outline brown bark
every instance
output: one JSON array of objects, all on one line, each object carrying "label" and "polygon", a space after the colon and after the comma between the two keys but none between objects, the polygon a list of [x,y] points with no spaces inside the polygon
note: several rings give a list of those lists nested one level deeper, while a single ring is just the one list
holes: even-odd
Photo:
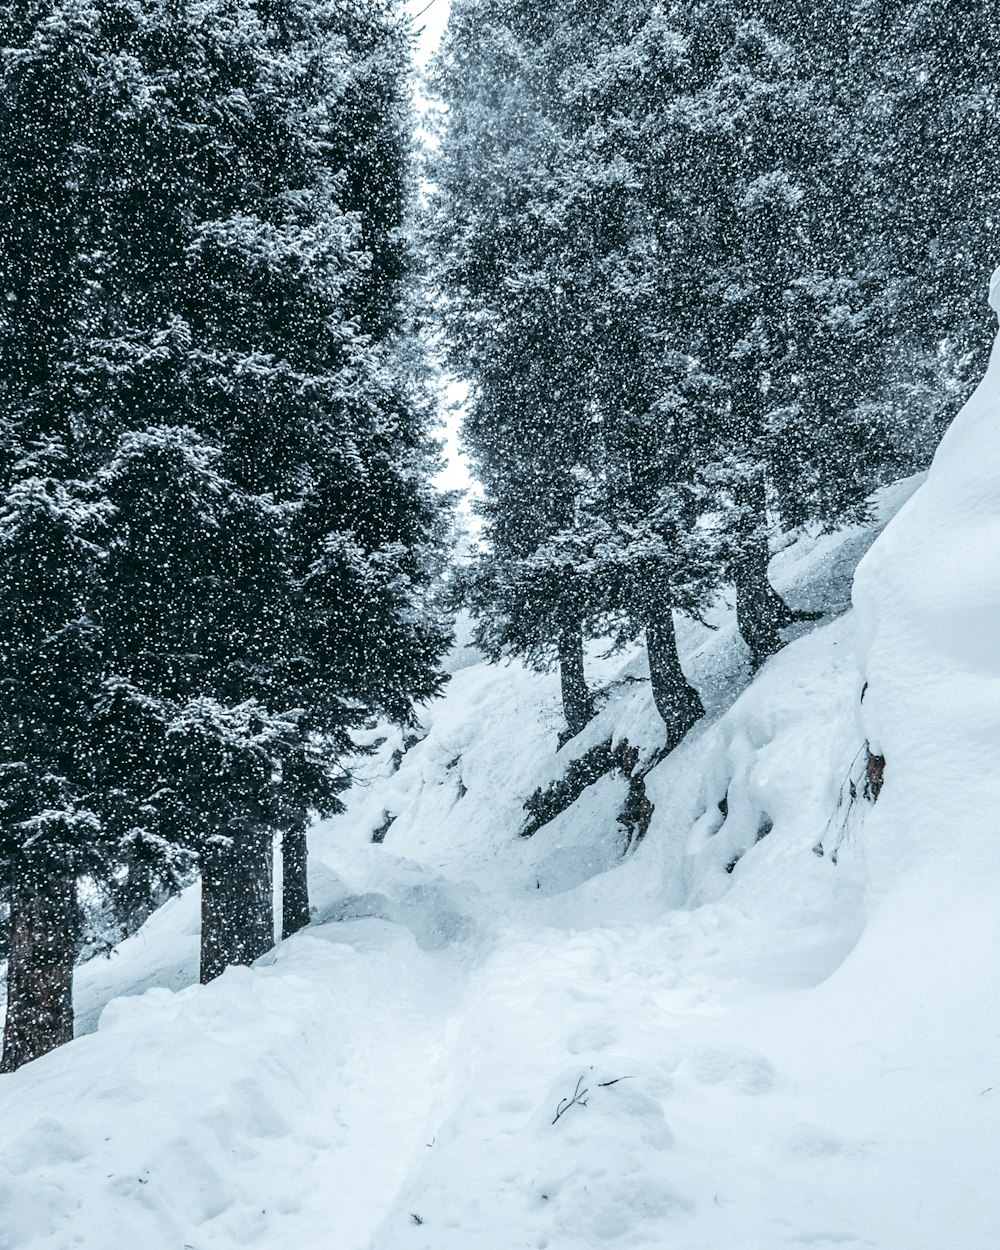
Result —
[{"label": "brown bark", "polygon": [[865,781],[864,792],[865,797],[873,803],[877,801],[882,790],[884,782],[885,758],[881,755],[873,754],[870,749],[866,747]]},{"label": "brown bark", "polygon": [[273,852],[270,832],[255,832],[244,835],[227,847],[213,847],[202,856],[202,882],[200,980],[204,984],[218,976],[229,966],[250,964],[274,946],[273,906]]},{"label": "brown bark", "polygon": [[681,666],[677,649],[675,629],[670,606],[665,604],[647,624],[646,633],[647,650],[654,702],[664,722],[667,733],[666,750],[671,750],[680,742],[688,731],[704,714],[704,708],[698,693],[687,680]]},{"label": "brown bark", "polygon": [[310,923],[308,888],[308,845],[305,828],[284,831],[282,838],[282,938],[288,938]]},{"label": "brown bark", "polygon": [[562,699],[564,714],[570,737],[578,734],[594,716],[594,705],[585,679],[583,634],[581,628],[564,627],[559,635],[558,646]]},{"label": "brown bark", "polygon": [[40,868],[19,872],[10,889],[10,934],[7,982],[7,1009],[1,1072],[11,1072],[73,1038],[72,986],[78,934],[78,913],[75,876],[65,872],[49,872]]}]

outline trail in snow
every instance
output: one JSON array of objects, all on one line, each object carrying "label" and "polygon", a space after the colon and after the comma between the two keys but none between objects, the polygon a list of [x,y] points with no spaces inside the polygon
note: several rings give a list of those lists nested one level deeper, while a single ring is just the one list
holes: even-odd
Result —
[{"label": "trail in snow", "polygon": [[[518,839],[525,798],[596,741],[625,736],[650,760],[661,740],[640,651],[590,662],[603,693],[599,718],[559,754],[556,679],[456,653],[448,696],[427,710],[424,739],[393,763],[400,741],[388,733],[341,817],[313,831],[311,876],[318,923],[249,970],[232,970],[213,985],[116,999],[102,1014],[99,1031],[0,1082],[0,1250],[211,1250],[248,1245],[274,1250],[593,1250],[775,1250],[783,1246],[996,1250],[1000,1218],[992,1177],[1000,1154],[998,973],[998,908],[933,863],[875,899],[869,894],[867,826],[854,819],[830,828],[839,786],[860,744],[852,619],[843,615],[793,642],[750,683],[730,613],[720,609],[715,630],[684,624],[686,658],[711,714],[647,780],[656,811],[646,840],[627,854],[616,817],[625,781],[606,778],[532,839]],[[172,903],[107,964],[88,964],[79,977],[80,1019],[93,1021],[110,993],[191,976],[197,917],[193,894]],[[872,536],[862,528],[837,536],[802,538],[774,561],[778,583],[797,605],[842,610],[853,566]],[[886,514],[901,503],[912,483],[885,500]],[[370,839],[393,816],[383,846]]]},{"label": "trail in snow", "polygon": [[424,1140],[424,1129],[449,1051],[447,1021],[454,1012],[465,974],[454,952],[422,953],[406,929],[368,921],[323,927],[279,949],[273,961],[251,970],[234,969],[212,987],[119,1000],[106,1011],[99,1034],[84,1038],[27,1070],[31,1094],[22,1097],[25,1081],[1,1083],[3,1142],[0,1166],[0,1246],[127,1248],[272,1246],[366,1246],[387,1197],[401,1187]]}]

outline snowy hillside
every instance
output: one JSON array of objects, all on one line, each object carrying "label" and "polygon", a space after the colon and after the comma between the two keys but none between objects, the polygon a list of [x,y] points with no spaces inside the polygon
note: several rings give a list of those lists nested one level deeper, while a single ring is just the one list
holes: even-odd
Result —
[{"label": "snowy hillside", "polygon": [[[957,674],[948,662],[951,632],[930,616],[910,573],[931,569],[925,538],[917,560],[911,546],[967,457],[994,416],[988,383],[952,433],[931,475],[865,562],[858,590],[870,692],[863,715],[888,757],[884,797],[876,807],[837,809],[838,793],[860,745],[854,617],[841,614],[853,565],[871,537],[862,530],[792,545],[775,562],[775,579],[792,601],[829,610],[829,622],[792,642],[745,690],[744,654],[725,610],[715,631],[687,627],[687,663],[712,712],[675,753],[647,774],[646,795],[655,807],[644,838],[627,849],[620,814],[630,785],[621,769],[601,778],[533,837],[521,838],[525,799],[606,738],[639,748],[638,772],[655,754],[659,732],[639,653],[593,663],[606,692],[598,720],[557,755],[556,680],[456,651],[448,696],[427,710],[422,741],[384,740],[351,795],[348,813],[313,832],[315,925],[248,970],[232,969],[212,985],[116,999],[102,1013],[99,1030],[0,1081],[0,1247],[170,1250],[244,1246],[395,1250],[624,1247],[880,1246],[888,1250],[995,1247],[1000,1226],[992,1179],[1000,1149],[996,1094],[998,918],[989,798],[999,770],[966,726],[984,726],[993,695],[988,634]],[[87,1028],[107,995],[194,979],[196,900],[190,893],[166,907],[109,962],[88,963],[79,980],[80,1024]],[[938,647],[931,677],[956,698],[938,701],[943,743],[923,723],[926,694],[906,674],[916,644]],[[944,596],[963,569],[949,556],[933,591]],[[963,608],[961,628],[973,630],[976,601],[937,599]],[[905,483],[882,502],[890,513],[916,485]]]},{"label": "snowy hillside", "polygon": [[986,308],[977,287],[1000,253],[1000,28],[971,4],[507,1],[503,0],[214,0],[0,3],[0,1023],[0,1250],[1000,1250],[1000,338],[986,372],[1000,269]]}]

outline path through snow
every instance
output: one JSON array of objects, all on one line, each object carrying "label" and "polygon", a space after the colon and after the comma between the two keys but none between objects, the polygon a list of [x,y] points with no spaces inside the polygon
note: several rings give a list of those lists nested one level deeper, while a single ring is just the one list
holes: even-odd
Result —
[{"label": "path through snow", "polygon": [[[729,615],[713,632],[685,627],[688,662],[713,712],[647,780],[656,811],[646,840],[627,854],[615,819],[625,782],[606,779],[530,840],[517,839],[524,798],[603,736],[628,737],[648,761],[660,742],[640,651],[591,664],[607,691],[598,720],[557,756],[558,704],[555,678],[461,659],[446,698],[427,710],[426,737],[393,767],[394,737],[381,744],[345,815],[314,831],[312,877],[319,922],[249,970],[235,968],[209,987],[159,988],[110,1002],[97,1031],[0,1082],[0,1250],[521,1250],[777,1250],[781,1247],[997,1250],[1000,1220],[993,1178],[1000,1155],[999,913],[991,896],[940,860],[869,896],[865,824],[854,815],[834,823],[838,788],[858,748],[857,675],[849,616],[796,639],[749,686]],[[107,964],[87,964],[78,980],[80,1022],[93,1021],[110,994],[191,977],[197,902],[191,894],[172,903]],[[866,534],[800,542],[774,562],[795,602],[838,609]],[[392,815],[384,846],[370,839]]]}]

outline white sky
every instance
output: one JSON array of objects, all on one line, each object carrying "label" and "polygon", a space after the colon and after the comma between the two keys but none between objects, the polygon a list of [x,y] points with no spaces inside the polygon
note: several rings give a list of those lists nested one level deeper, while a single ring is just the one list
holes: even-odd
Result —
[{"label": "white sky", "polygon": [[[421,32],[416,51],[417,64],[423,67],[435,49],[440,39],[447,21],[450,0],[432,0],[430,6],[424,14],[415,20],[415,28]],[[407,0],[406,11],[412,15],[417,15],[424,7],[428,0]]]},{"label": "white sky", "polygon": [[[459,447],[458,432],[461,421],[461,406],[467,389],[464,384],[454,381],[447,383],[441,402],[442,425],[438,432],[444,441],[445,467],[435,480],[440,489],[455,489],[468,490],[472,484],[467,463]],[[450,8],[449,0],[431,0],[430,6],[421,14],[428,0],[407,0],[406,11],[414,16],[414,28],[419,34],[414,56],[418,68],[423,69],[438,46],[446,25]],[[418,114],[422,111],[422,99],[418,85],[415,98]]]}]

